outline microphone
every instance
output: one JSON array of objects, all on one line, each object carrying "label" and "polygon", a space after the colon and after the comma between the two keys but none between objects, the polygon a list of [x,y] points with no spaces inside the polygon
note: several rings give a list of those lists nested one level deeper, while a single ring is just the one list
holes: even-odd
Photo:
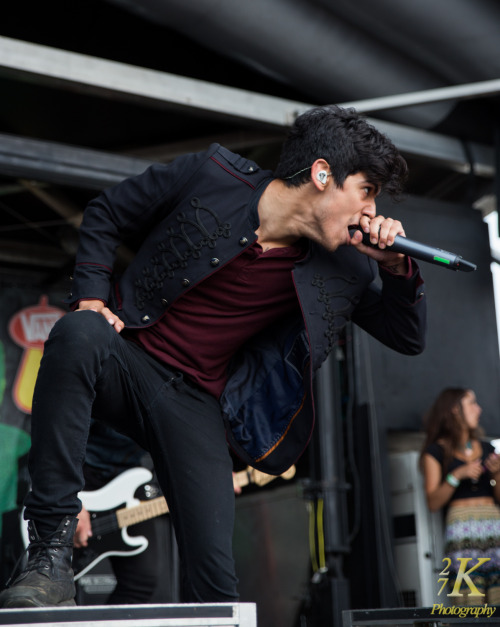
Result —
[{"label": "microphone", "polygon": [[[458,271],[471,272],[476,270],[477,266],[470,262],[465,260],[459,255],[417,242],[397,234],[392,245],[382,250],[389,250],[400,253],[453,270]],[[372,244],[368,233],[363,232],[363,243],[374,248],[378,248],[378,244]],[[356,230],[363,230],[359,227],[349,227],[349,231],[351,238]]]}]

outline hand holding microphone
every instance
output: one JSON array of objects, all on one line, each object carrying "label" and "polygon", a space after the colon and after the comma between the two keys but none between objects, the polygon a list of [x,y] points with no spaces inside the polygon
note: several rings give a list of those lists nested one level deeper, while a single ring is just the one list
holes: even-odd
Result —
[{"label": "hand holding microphone", "polygon": [[[439,248],[429,246],[412,240],[400,235],[396,235],[393,244],[383,250],[400,253],[453,270],[458,270],[466,272],[476,271],[477,265],[463,259],[460,255],[445,251]],[[371,244],[369,233],[363,232],[363,244],[377,248],[377,244]],[[349,227],[351,238],[356,230],[362,231],[361,227]]]}]

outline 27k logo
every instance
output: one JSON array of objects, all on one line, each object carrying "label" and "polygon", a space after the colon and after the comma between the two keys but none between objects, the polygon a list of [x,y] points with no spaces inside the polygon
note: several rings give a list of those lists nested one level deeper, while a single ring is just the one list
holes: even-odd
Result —
[{"label": "27k logo", "polygon": [[[460,565],[453,588],[451,593],[447,594],[448,597],[453,597],[464,596],[459,592],[462,582],[465,582],[469,588],[470,592],[470,596],[485,596],[484,593],[480,593],[469,575],[485,563],[489,561],[492,558],[478,558],[475,565],[468,569],[467,568],[468,563],[474,558],[466,558],[458,557],[457,560],[459,561]],[[449,580],[450,571],[449,569],[453,561],[449,557],[445,557],[442,561],[448,564],[445,567],[440,573],[441,576],[438,580],[438,582],[444,582],[439,591],[438,596],[442,592]]]}]

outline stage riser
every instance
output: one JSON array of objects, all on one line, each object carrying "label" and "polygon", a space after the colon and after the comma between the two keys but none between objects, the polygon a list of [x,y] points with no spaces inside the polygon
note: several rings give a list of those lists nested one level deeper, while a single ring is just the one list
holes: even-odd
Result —
[{"label": "stage riser", "polygon": [[256,605],[251,603],[241,603],[237,604],[179,604],[112,606],[97,606],[58,608],[0,609],[0,624],[4,627],[34,627],[38,625],[45,627],[236,627],[257,627]]},{"label": "stage riser", "polygon": [[[485,627],[500,623],[500,610],[494,606],[488,606],[488,615],[480,615],[476,618],[473,612],[467,617],[449,613],[450,607],[441,611],[432,607],[414,608],[374,609],[368,610],[348,610],[343,612],[342,621],[342,627],[403,627],[407,625],[414,627],[447,627],[455,624],[464,627]],[[482,614],[482,607],[477,614]],[[471,613],[474,608],[470,608]]]}]

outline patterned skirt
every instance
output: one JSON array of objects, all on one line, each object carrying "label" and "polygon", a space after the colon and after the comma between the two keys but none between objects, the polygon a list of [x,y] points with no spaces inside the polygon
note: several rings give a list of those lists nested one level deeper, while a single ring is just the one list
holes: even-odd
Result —
[{"label": "patterned skirt", "polygon": [[[448,509],[446,520],[445,547],[445,554],[451,561],[449,568],[452,575],[449,582],[452,588],[464,559],[471,558],[462,569],[468,571],[477,565],[480,558],[488,558],[485,562],[470,572],[470,578],[478,589],[485,597],[474,596],[470,601],[477,603],[498,603],[500,596],[500,508],[493,504],[483,504],[468,506],[453,506]],[[470,596],[470,587],[466,581],[462,581],[462,590],[464,597]],[[468,601],[457,598],[454,602],[463,603]]]}]

